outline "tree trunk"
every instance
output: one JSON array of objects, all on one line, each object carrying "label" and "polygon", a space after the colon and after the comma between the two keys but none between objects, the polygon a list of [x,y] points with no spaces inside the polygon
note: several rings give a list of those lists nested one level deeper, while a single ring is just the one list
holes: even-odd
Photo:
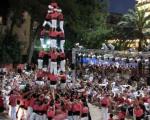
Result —
[{"label": "tree trunk", "polygon": [[142,41],[144,40],[140,39],[139,38],[139,42],[138,51],[142,51],[143,46],[142,45],[143,42]]},{"label": "tree trunk", "polygon": [[40,27],[40,25],[39,25],[31,31],[31,38],[29,50],[28,54],[29,52],[28,59],[27,63],[30,64],[31,64],[32,60],[32,58],[34,51],[34,46],[36,37],[37,39],[37,34]]}]

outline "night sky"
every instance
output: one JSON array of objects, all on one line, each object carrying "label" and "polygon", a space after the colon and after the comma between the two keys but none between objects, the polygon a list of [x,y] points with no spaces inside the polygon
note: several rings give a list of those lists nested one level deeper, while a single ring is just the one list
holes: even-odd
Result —
[{"label": "night sky", "polygon": [[109,0],[110,3],[109,8],[109,12],[114,13],[127,13],[128,9],[133,9],[135,5],[135,0]]},{"label": "night sky", "polygon": [[[131,9],[133,8],[135,4],[135,0],[109,0],[110,4],[109,7],[109,11],[113,13],[125,13],[129,10],[128,9],[132,8]],[[9,4],[8,0],[1,0],[0,9],[0,15],[4,17],[5,17],[8,12]]]}]

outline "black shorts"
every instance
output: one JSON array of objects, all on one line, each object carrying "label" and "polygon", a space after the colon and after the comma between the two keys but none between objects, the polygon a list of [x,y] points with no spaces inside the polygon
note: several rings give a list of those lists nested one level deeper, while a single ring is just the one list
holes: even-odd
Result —
[{"label": "black shorts", "polygon": [[73,114],[73,112],[72,111],[68,111],[68,116],[72,116]]},{"label": "black shorts", "polygon": [[52,85],[56,85],[57,83],[57,81],[50,81],[51,86]]},{"label": "black shorts", "polygon": [[48,120],[52,120],[53,118],[52,117],[48,117]]},{"label": "black shorts", "polygon": [[88,113],[84,113],[80,116],[83,117],[87,117],[88,115]]},{"label": "black shorts", "polygon": [[60,79],[61,83],[66,83],[66,80],[61,80]]},{"label": "black shorts", "polygon": [[80,111],[75,111],[77,112],[73,112],[73,115],[78,115],[76,116],[80,115]]}]

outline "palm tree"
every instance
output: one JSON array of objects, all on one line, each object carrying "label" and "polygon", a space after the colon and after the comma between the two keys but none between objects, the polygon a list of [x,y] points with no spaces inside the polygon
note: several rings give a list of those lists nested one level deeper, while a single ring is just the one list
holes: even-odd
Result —
[{"label": "palm tree", "polygon": [[128,31],[134,33],[139,40],[139,45],[138,50],[141,51],[143,47],[143,41],[145,40],[145,36],[149,34],[147,33],[150,33],[150,14],[147,14],[148,10],[147,9],[141,10],[140,10],[137,8],[133,9],[135,10],[129,10],[127,14],[123,15],[122,19],[118,24],[119,27],[124,28],[131,28],[129,29],[133,31]]}]

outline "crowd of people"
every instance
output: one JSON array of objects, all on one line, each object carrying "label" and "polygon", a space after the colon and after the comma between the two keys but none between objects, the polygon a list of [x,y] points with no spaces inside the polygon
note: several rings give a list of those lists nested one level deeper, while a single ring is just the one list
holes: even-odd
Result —
[{"label": "crowd of people", "polygon": [[[101,107],[102,113],[102,118],[105,120],[113,120],[113,115],[117,115],[117,119],[121,120],[125,120],[125,118],[129,117],[134,118],[137,120],[146,120],[150,119],[149,114],[150,116],[150,87],[148,83],[147,85],[147,78],[145,77],[141,77],[138,72],[138,69],[133,67],[125,66],[127,67],[120,66],[116,67],[115,65],[109,65],[111,64],[103,65],[87,64],[81,63],[83,64],[80,64],[77,71],[78,75],[77,75],[83,82],[84,85],[85,83],[88,87],[88,98],[89,102],[93,104]],[[110,113],[110,118],[108,117],[108,113]]]},{"label": "crowd of people", "polygon": [[[129,116],[133,117],[137,120],[149,120],[150,108],[150,86],[145,82],[147,78],[139,75],[137,75],[141,72],[137,71],[138,67],[138,61],[133,61],[133,59],[130,61],[117,59],[113,60],[112,58],[103,59],[99,56],[90,56],[88,57],[83,55],[77,58],[79,63],[75,69],[68,65],[66,65],[66,60],[64,50],[64,44],[65,42],[63,25],[64,21],[63,15],[61,10],[56,2],[52,2],[48,7],[48,10],[42,28],[40,36],[41,46],[41,50],[38,56],[37,65],[28,65],[24,64],[18,65],[18,67],[11,70],[6,69],[0,70],[0,83],[1,87],[0,92],[0,112],[6,112],[11,120],[91,120],[90,111],[88,104],[92,104],[100,107],[101,111],[101,116],[102,120],[125,120],[125,118]],[[43,64],[44,60],[44,56],[48,56],[49,64],[45,66]],[[44,51],[45,45],[49,50],[48,52]],[[113,46],[109,45],[112,50],[114,50]],[[49,38],[45,43],[45,37]],[[114,119],[114,115],[118,117]]]},{"label": "crowd of people", "polygon": [[73,84],[73,81],[69,79],[65,73],[61,71],[59,75],[49,74],[49,72],[44,71],[40,69],[34,69],[29,71],[24,69],[22,71],[20,68],[16,71],[13,71],[5,73],[1,78],[2,82],[2,86],[0,98],[0,108],[1,112],[4,110],[8,111],[8,114],[11,120],[66,120],[80,120],[78,119],[88,120],[89,114],[89,109],[87,103],[87,97],[85,91],[80,91],[81,87],[76,84]]}]

